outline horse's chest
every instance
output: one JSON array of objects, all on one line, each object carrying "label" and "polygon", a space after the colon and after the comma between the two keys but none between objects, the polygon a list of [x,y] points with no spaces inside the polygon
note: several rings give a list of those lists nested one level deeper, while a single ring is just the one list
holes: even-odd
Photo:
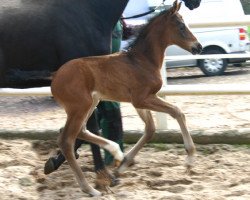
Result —
[{"label": "horse's chest", "polygon": [[162,79],[160,74],[156,73],[152,73],[150,74],[150,73],[145,76],[143,76],[140,78],[141,82],[140,84],[145,87],[148,87],[154,89],[158,89],[158,88],[160,89],[162,85]]}]

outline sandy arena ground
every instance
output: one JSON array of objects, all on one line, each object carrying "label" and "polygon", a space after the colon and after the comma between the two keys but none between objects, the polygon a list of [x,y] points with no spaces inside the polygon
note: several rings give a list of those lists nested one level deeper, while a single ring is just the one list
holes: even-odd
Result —
[{"label": "sandy arena ground", "polygon": [[[249,146],[214,145],[197,146],[197,154],[196,163],[190,175],[185,174],[185,170],[184,163],[186,155],[182,145],[164,144],[151,144],[144,148],[136,158],[136,164],[127,170],[120,178],[121,184],[112,188],[113,193],[107,193],[102,197],[92,199],[113,200],[129,199],[138,200],[152,199],[163,200],[250,200],[250,150]],[[46,176],[43,173],[44,162],[55,147],[53,141],[36,141],[14,140],[11,141],[1,140],[0,145],[0,192],[1,200],[17,199],[24,200],[62,200],[75,199],[80,200],[91,199],[83,193],[80,190],[66,162],[58,171]],[[93,185],[95,174],[93,171],[92,157],[89,151],[89,146],[85,145],[80,151],[81,158],[78,160],[89,182]],[[127,146],[127,150],[132,146]]]},{"label": "sandy arena ground", "polygon": [[[109,193],[98,199],[106,200],[146,200],[220,200],[250,200],[250,146],[228,145],[224,144],[218,145],[197,145],[197,156],[195,165],[190,176],[185,173],[185,159],[186,155],[183,145],[171,144],[151,144],[144,147],[136,158],[136,164],[127,170],[120,178],[120,184],[112,188],[113,193]],[[45,200],[94,199],[81,192],[66,162],[58,171],[46,176],[42,173],[45,160],[57,149],[55,141],[42,141],[17,139],[13,140],[0,139],[0,200]],[[246,128],[250,128],[250,96],[223,96],[167,97],[168,101],[177,105],[183,110],[187,118],[189,130],[203,129],[215,131]],[[13,129],[14,131],[39,130],[51,127],[58,130],[65,122],[65,112],[55,104],[52,99],[47,97],[39,98],[32,97],[18,98],[0,97],[0,130],[6,130]],[[89,182],[94,185],[95,174],[93,170],[92,156],[88,145],[84,145],[79,151],[80,155],[79,163]],[[143,124],[127,104],[122,104],[123,119],[124,129],[143,129]],[[170,78],[170,83],[189,83],[193,81],[202,82],[199,76],[194,79],[180,79],[174,80]],[[230,78],[226,76],[210,78],[217,82],[235,82]],[[250,69],[242,79],[236,79],[240,83],[250,83]],[[177,123],[168,116],[168,125],[170,129],[179,129]],[[129,150],[132,146],[126,146],[125,151]],[[173,75],[170,69],[169,76]]]}]

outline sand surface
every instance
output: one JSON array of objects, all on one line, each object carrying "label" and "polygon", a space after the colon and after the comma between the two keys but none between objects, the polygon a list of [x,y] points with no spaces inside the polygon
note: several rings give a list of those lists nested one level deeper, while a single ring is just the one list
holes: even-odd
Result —
[{"label": "sand surface", "polygon": [[[185,174],[185,159],[186,155],[183,145],[169,144],[151,144],[143,148],[136,158],[136,164],[126,171],[120,179],[120,185],[111,188],[115,194],[109,193],[98,199],[122,200],[149,200],[154,199],[163,200],[250,200],[250,146],[243,146],[220,144],[222,145],[197,145],[197,155],[196,162],[191,175]],[[45,200],[94,199],[81,192],[69,167],[66,162],[58,171],[47,176],[43,175],[43,165],[50,155],[55,153],[57,147],[55,141],[6,140],[0,138],[0,200]],[[250,95],[243,96],[203,96],[167,97],[168,101],[180,107],[186,115],[188,126],[190,130],[202,129],[214,132],[222,130],[243,129],[250,127]],[[65,124],[65,112],[54,103],[53,99],[46,97],[22,97],[18,98],[8,97],[0,97],[0,130],[26,131],[30,130],[41,131],[45,129],[57,130]],[[190,77],[186,70],[179,71],[180,77],[169,79],[169,84],[212,83],[244,83],[249,84],[250,78],[250,67],[242,71],[234,72],[234,77],[230,71],[229,76],[207,77],[198,75]],[[79,152],[80,154],[79,162],[89,182],[94,186],[95,174],[89,145],[84,145]],[[143,124],[129,104],[122,104],[123,124],[125,130],[143,129]],[[174,119],[167,117],[168,129],[180,129]],[[125,151],[129,150],[132,146],[126,146]],[[173,74],[170,69],[169,76]]]},{"label": "sand surface", "polygon": [[[186,154],[183,145],[171,144],[150,144],[145,147],[136,158],[136,164],[128,169],[120,178],[120,185],[111,188],[114,193],[106,193],[104,190],[104,196],[92,199],[124,199],[143,200],[148,199],[167,200],[182,200],[186,199],[195,200],[250,200],[250,150],[249,146],[214,145],[198,145],[195,166],[190,175],[185,173],[185,160]],[[81,192],[67,163],[63,164],[58,171],[46,176],[43,173],[44,162],[56,148],[55,141],[38,141],[16,140],[1,140],[0,145],[0,200],[18,199],[37,200],[46,200],[91,199],[85,194]],[[88,145],[84,145],[79,151],[80,155],[78,161],[82,168],[89,182],[94,186],[95,175],[93,168],[92,156]],[[126,151],[130,150],[131,146],[126,146]]]}]

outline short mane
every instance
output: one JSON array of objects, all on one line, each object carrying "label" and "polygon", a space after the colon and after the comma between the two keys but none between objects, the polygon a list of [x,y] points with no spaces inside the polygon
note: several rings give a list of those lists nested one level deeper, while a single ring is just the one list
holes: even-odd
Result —
[{"label": "short mane", "polygon": [[145,40],[146,36],[146,32],[147,33],[150,26],[155,20],[156,19],[161,16],[167,14],[169,11],[169,9],[167,9],[160,12],[160,13],[155,15],[155,16],[148,20],[148,22],[140,28],[139,32],[136,38],[130,43],[128,47],[127,46],[128,51],[132,49],[135,46],[142,40]]}]

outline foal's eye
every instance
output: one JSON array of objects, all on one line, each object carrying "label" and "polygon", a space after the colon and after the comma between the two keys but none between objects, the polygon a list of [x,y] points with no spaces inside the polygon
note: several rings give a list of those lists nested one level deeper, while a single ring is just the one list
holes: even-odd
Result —
[{"label": "foal's eye", "polygon": [[180,24],[180,27],[179,27],[181,31],[184,31],[185,29],[185,24]]}]

